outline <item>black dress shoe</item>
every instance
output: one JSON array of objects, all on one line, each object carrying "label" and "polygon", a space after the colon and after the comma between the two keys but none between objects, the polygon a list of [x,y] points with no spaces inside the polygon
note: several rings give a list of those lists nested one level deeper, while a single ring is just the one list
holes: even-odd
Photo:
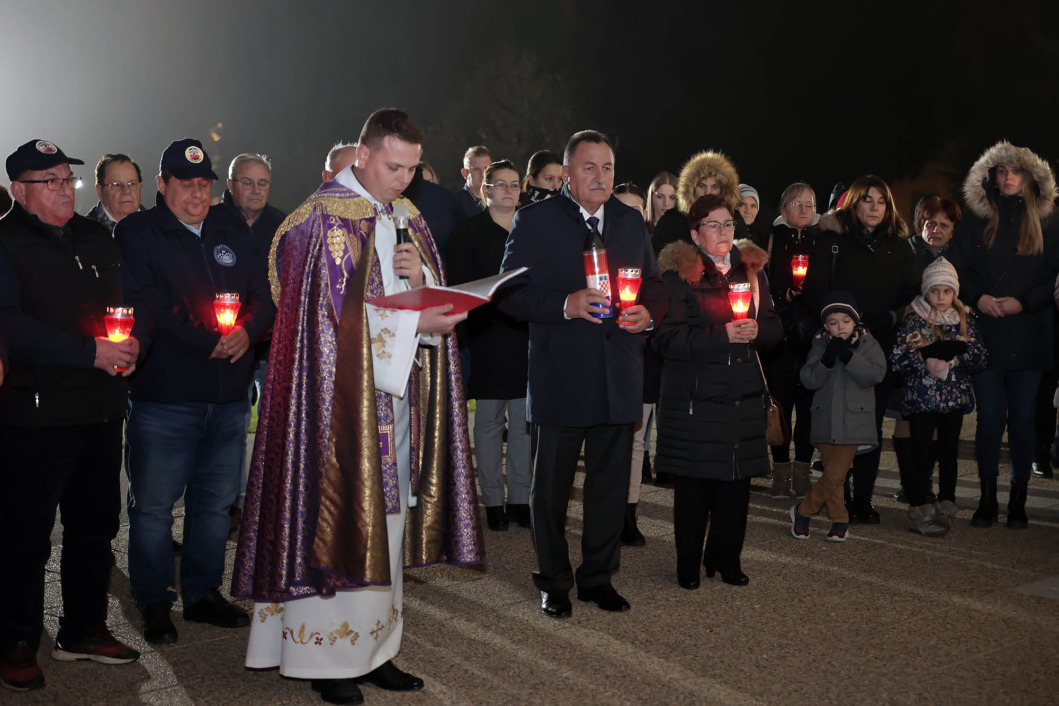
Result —
[{"label": "black dress shoe", "polygon": [[876,525],[881,523],[881,517],[869,499],[859,499],[855,498],[853,501],[853,513],[851,516],[851,523]]},{"label": "black dress shoe", "polygon": [[382,666],[354,680],[359,683],[368,683],[383,689],[391,691],[418,691],[423,689],[424,685],[423,680],[399,669],[391,661],[387,661]]},{"label": "black dress shoe", "polygon": [[572,605],[569,599],[568,591],[554,590],[556,591],[541,591],[541,609],[542,613],[550,617],[558,619],[570,617],[572,614]]},{"label": "black dress shoe", "polygon": [[203,597],[193,605],[185,608],[183,615],[185,621],[206,623],[223,628],[238,628],[247,626],[250,622],[249,616],[244,612],[224,599],[216,589],[209,589]]},{"label": "black dress shoe", "polygon": [[681,588],[689,590],[694,590],[700,587],[700,577],[688,578],[678,577],[678,583]]},{"label": "black dress shoe", "polygon": [[[721,571],[721,578],[724,583],[735,586],[744,586],[749,584],[749,577],[740,571],[728,572]],[[706,568],[706,577],[713,578],[717,570],[710,568]]]},{"label": "black dress shoe", "polygon": [[507,531],[509,527],[507,516],[502,506],[490,507],[486,506],[486,518],[488,528],[493,531]]},{"label": "black dress shoe", "polygon": [[584,602],[593,602],[601,609],[610,612],[622,612],[630,610],[630,605],[610,584],[607,584],[578,591],[578,599]]},{"label": "black dress shoe", "polygon": [[509,521],[514,521],[519,527],[526,528],[531,528],[531,519],[530,508],[528,504],[509,504],[507,506],[507,512]]},{"label": "black dress shoe", "polygon": [[311,679],[311,690],[318,692],[324,702],[335,704],[358,704],[363,703],[364,699],[354,679],[349,678],[345,679]]},{"label": "black dress shoe", "polygon": [[143,620],[143,634],[146,641],[152,644],[172,644],[177,642],[178,634],[170,616],[171,607],[168,601],[161,601],[149,605],[141,612]]}]

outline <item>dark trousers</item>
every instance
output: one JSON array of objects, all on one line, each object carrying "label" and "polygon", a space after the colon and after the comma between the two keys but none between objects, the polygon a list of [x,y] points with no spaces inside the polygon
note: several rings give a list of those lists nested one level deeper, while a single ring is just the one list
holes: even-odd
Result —
[{"label": "dark trousers", "polygon": [[634,423],[586,427],[533,426],[534,466],[530,500],[533,535],[538,557],[539,571],[534,574],[534,583],[543,591],[568,590],[575,584],[565,532],[568,505],[582,444],[584,445],[586,473],[583,490],[582,562],[576,573],[576,586],[582,591],[610,583],[610,575],[619,565],[620,540],[629,485],[631,454]]},{"label": "dark trousers", "polygon": [[893,387],[893,381],[889,373],[882,382],[875,386],[876,440],[876,447],[871,451],[855,456],[852,467],[852,477],[853,481],[852,498],[859,500],[871,500],[880,463],[882,425],[889,396]]},{"label": "dark trousers", "polygon": [[[674,484],[674,525],[677,554],[677,574],[680,579],[698,579],[700,564],[725,574],[741,571],[740,557],[746,531],[750,484],[750,480],[722,481],[675,476]],[[707,538],[707,523],[710,531]]]},{"label": "dark trousers", "polygon": [[1035,422],[1036,400],[1042,372],[1033,370],[1010,370],[1001,362],[991,364],[972,378],[977,406],[977,422],[975,444],[979,476],[985,480],[996,479],[998,475],[1000,449],[1006,423],[1010,456],[1011,479],[1029,480],[1035,447]]},{"label": "dark trousers", "polygon": [[[802,363],[784,343],[775,360],[770,361],[764,368],[770,393],[774,396],[781,407],[788,423],[792,425],[792,438],[795,450],[795,460],[806,463],[811,462],[814,450],[810,440],[811,410],[813,392],[804,388],[799,382],[799,371]],[[770,447],[774,464],[790,462],[790,449],[788,445]],[[792,412],[796,413],[792,419]]]},{"label": "dark trousers", "polygon": [[1037,395],[1035,422],[1035,454],[1034,461],[1044,467],[1048,467],[1052,458],[1052,449],[1057,433],[1057,411],[1053,404],[1053,397],[1059,382],[1059,368],[1043,372]]},{"label": "dark trousers", "polygon": [[9,652],[19,640],[38,648],[43,628],[45,567],[51,552],[50,538],[58,507],[61,511],[63,530],[60,570],[63,607],[59,633],[60,638],[77,640],[89,637],[106,624],[109,576],[114,560],[110,545],[119,528],[122,420],[107,423],[36,429],[4,427],[0,429],[0,568],[0,652]]},{"label": "dark trousers", "polygon": [[[910,414],[907,418],[910,425],[913,463],[911,468],[904,468],[901,479],[910,506],[915,507],[930,503],[933,499],[932,478],[935,454],[939,470],[939,491],[936,499],[954,502],[958,468],[958,444],[964,416],[962,412],[942,413],[928,413]],[[938,442],[932,441],[936,429]]]}]

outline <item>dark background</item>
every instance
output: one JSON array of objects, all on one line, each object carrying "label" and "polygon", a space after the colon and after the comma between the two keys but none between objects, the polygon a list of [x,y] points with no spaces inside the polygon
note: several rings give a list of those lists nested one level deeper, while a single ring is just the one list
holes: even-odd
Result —
[{"label": "dark background", "polygon": [[35,137],[49,139],[89,164],[75,171],[87,180],[77,203],[82,214],[95,203],[90,168],[105,151],[129,152],[145,169],[144,203],[152,206],[158,157],[170,140],[191,136],[203,140],[221,177],[234,154],[261,151],[273,158],[273,203],[288,211],[318,186],[324,156],[334,141],[355,139],[366,116],[377,107],[396,106],[408,111],[429,133],[424,155],[448,187],[458,189],[461,152],[470,144],[486,143],[495,158],[509,157],[521,168],[537,148],[561,150],[568,135],[587,126],[602,129],[616,141],[618,181],[632,180],[644,187],[663,168],[677,173],[688,156],[703,148],[722,149],[772,210],[785,184],[809,180],[824,203],[832,184],[872,171],[893,183],[905,212],[924,190],[955,192],[974,158],[1001,137],[1030,147],[1052,162],[1059,154],[1059,30],[1044,2],[891,3],[733,3],[413,1],[251,2],[96,0],[81,2],[7,0],[0,8],[4,75],[0,116],[0,155]]}]

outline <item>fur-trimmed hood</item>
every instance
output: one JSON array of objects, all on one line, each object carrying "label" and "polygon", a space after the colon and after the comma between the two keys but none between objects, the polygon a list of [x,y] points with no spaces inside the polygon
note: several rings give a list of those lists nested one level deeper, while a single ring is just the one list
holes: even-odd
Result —
[{"label": "fur-trimmed hood", "polygon": [[994,208],[989,198],[989,190],[996,191],[995,168],[1001,164],[1021,167],[1024,172],[1034,180],[1038,191],[1036,204],[1038,217],[1044,219],[1052,213],[1055,200],[1058,194],[1055,177],[1047,162],[1027,148],[1015,146],[1005,140],[998,143],[987,149],[974,164],[969,171],[963,187],[964,200],[970,210],[979,217],[988,220],[991,216]]},{"label": "fur-trimmed hood", "polygon": [[704,177],[711,175],[716,177],[721,186],[721,193],[729,209],[734,215],[742,200],[739,191],[739,177],[735,167],[723,153],[711,150],[701,152],[691,157],[681,170],[676,191],[678,206],[683,213],[687,214],[695,200],[694,189]]},{"label": "fur-trimmed hood", "polygon": [[835,211],[829,211],[819,216],[817,223],[819,230],[824,231],[838,233],[842,233],[844,228]]}]

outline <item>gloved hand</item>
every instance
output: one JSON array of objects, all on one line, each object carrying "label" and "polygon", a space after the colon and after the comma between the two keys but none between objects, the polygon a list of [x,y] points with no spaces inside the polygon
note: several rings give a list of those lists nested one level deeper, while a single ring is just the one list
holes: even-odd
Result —
[{"label": "gloved hand", "polygon": [[844,345],[838,350],[838,359],[844,364],[848,365],[853,355],[853,343],[851,339],[838,339],[842,340]]},{"label": "gloved hand", "polygon": [[833,368],[837,361],[840,353],[844,348],[849,348],[848,344],[844,339],[837,337],[832,337],[829,341],[822,356],[821,361],[824,366],[828,368]]}]

